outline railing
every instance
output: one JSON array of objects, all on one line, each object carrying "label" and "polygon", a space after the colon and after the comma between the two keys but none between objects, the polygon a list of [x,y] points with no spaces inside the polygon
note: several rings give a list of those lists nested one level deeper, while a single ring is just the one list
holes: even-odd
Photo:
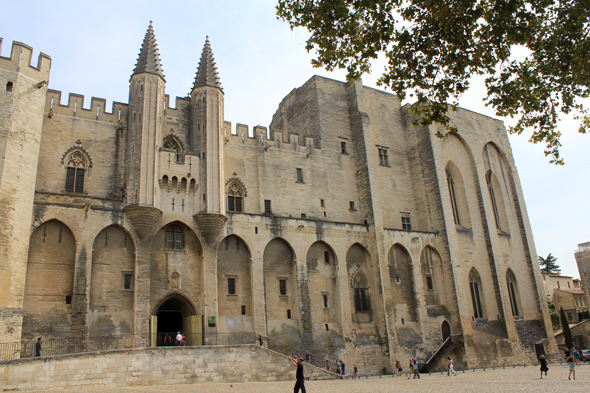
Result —
[{"label": "railing", "polygon": [[433,366],[441,359],[452,349],[456,347],[462,346],[464,345],[463,340],[463,334],[456,334],[454,335],[450,335],[441,345],[434,353],[426,363],[425,366],[427,371]]}]

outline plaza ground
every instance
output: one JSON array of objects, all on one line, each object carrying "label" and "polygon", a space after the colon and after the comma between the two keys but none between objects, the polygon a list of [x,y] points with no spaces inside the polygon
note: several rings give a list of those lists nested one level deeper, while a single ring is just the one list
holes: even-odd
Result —
[{"label": "plaza ground", "polygon": [[[552,391],[580,392],[588,391],[590,382],[590,365],[583,364],[576,367],[576,380],[568,380],[568,366],[563,365],[551,365],[548,375],[539,380],[539,366],[532,366],[501,369],[493,369],[459,372],[456,377],[449,377],[445,374],[422,375],[420,380],[408,379],[405,375],[402,377],[380,376],[351,380],[305,381],[308,393],[349,393],[438,392],[442,393],[473,392],[481,393],[490,392],[529,392]],[[189,392],[249,393],[272,392],[292,392],[295,381],[278,382],[226,383],[205,383],[186,385],[109,388],[93,389],[73,388],[66,391],[79,392],[135,393],[140,392],[166,393]],[[57,393],[65,390],[33,390],[38,393]]]}]

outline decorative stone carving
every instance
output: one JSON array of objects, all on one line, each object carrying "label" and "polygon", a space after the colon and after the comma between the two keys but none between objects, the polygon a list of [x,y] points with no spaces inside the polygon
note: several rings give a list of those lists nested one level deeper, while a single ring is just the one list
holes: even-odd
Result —
[{"label": "decorative stone carving", "polygon": [[162,216],[163,212],[159,209],[153,206],[145,205],[132,205],[124,208],[127,217],[132,224],[135,230],[141,239],[145,239],[151,232],[154,226]]},{"label": "decorative stone carving", "polygon": [[203,212],[192,215],[196,222],[200,232],[204,239],[208,244],[213,244],[217,238],[227,219],[225,215],[218,213],[212,213]]}]

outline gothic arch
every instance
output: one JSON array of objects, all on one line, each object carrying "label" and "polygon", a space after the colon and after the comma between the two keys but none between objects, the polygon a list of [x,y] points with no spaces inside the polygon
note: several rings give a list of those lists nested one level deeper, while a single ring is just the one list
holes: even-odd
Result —
[{"label": "gothic arch", "polygon": [[162,145],[164,149],[168,149],[176,151],[176,162],[184,162],[184,146],[181,140],[174,134],[170,133],[163,138],[163,143]]},{"label": "gothic arch", "polygon": [[517,282],[516,277],[512,269],[508,268],[506,272],[506,281],[512,313],[513,316],[516,317],[522,316],[524,310],[523,310],[521,301]]},{"label": "gothic arch", "polygon": [[415,281],[413,269],[413,264],[411,256],[407,249],[401,243],[396,243],[390,249],[388,255],[388,264],[393,298],[398,305],[400,312],[397,313],[396,318],[404,318],[404,322],[407,321],[413,322],[417,321],[417,313],[418,303],[416,299],[415,286]]},{"label": "gothic arch", "polygon": [[470,292],[472,303],[472,309],[474,318],[485,318],[486,314],[485,309],[485,305],[481,283],[481,279],[477,270],[474,266],[469,273],[469,284]]},{"label": "gothic arch", "polygon": [[245,211],[245,198],[247,194],[246,188],[243,183],[239,178],[234,177],[229,179],[226,183],[227,207],[227,211],[232,212],[241,212]]},{"label": "gothic arch", "polygon": [[197,309],[196,305],[191,298],[182,292],[175,290],[169,292],[163,296],[156,302],[151,311],[151,315],[156,315],[161,306],[166,302],[170,302],[176,305],[182,311],[185,316],[197,314]]},{"label": "gothic arch", "polygon": [[454,221],[456,225],[460,225],[466,228],[471,228],[471,222],[463,178],[461,172],[455,163],[451,160],[449,160],[445,167],[446,178]]},{"label": "gothic arch", "polygon": [[86,149],[81,146],[81,141],[77,139],[76,145],[71,147],[63,153],[61,160],[62,164],[67,167],[69,161],[74,154],[79,154],[86,162],[88,169],[92,168],[92,160],[89,154]]}]

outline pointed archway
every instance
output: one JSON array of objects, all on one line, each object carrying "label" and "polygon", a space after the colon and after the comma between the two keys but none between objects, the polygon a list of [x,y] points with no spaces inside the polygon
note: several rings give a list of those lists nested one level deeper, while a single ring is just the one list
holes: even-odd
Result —
[{"label": "pointed archway", "polygon": [[179,333],[187,339],[181,345],[194,346],[203,344],[203,317],[197,314],[196,308],[191,299],[181,292],[173,292],[160,300],[155,306],[152,311],[150,324],[151,330],[151,346],[169,346],[176,345],[175,337]]}]

